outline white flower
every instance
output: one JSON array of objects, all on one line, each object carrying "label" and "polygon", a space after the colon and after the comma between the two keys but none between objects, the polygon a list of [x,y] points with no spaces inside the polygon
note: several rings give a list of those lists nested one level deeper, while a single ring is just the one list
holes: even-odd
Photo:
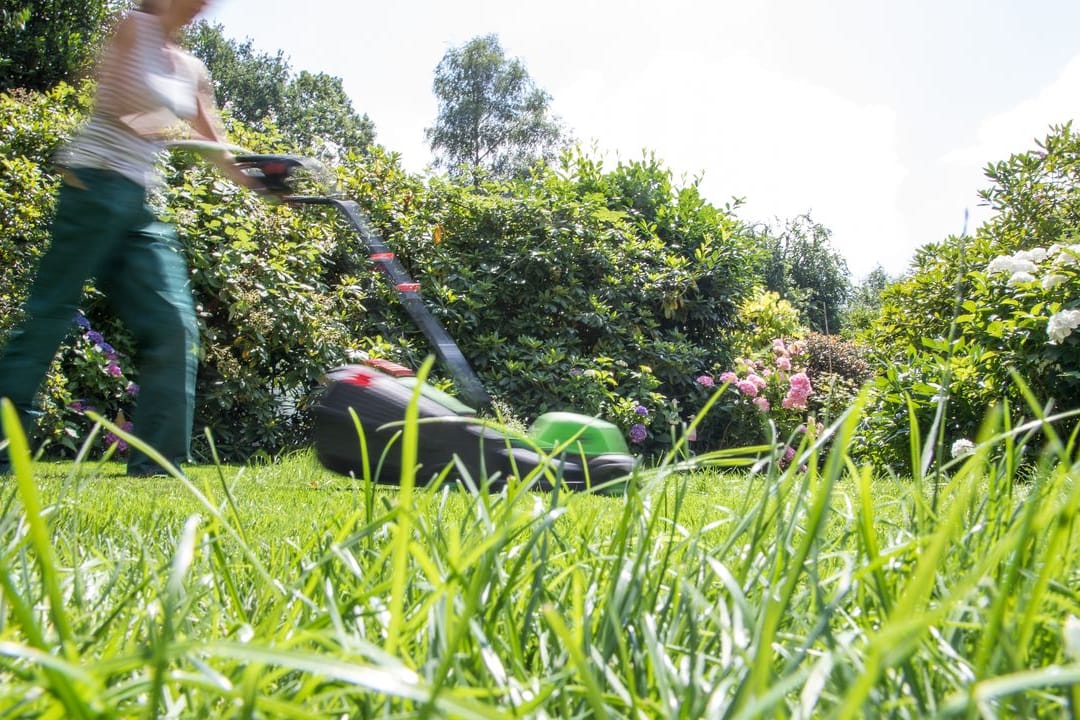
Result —
[{"label": "white flower", "polygon": [[1080,323],[1080,310],[1063,310],[1050,317],[1047,324],[1047,333],[1050,338],[1050,344],[1057,344],[1067,338]]},{"label": "white flower", "polygon": [[1068,277],[1064,275],[1055,273],[1045,276],[1042,282],[1042,286],[1044,290],[1050,290],[1057,287],[1067,281]]},{"label": "white flower", "polygon": [[1030,273],[1036,271],[1036,266],[1034,262],[1026,259],[1021,259],[1014,256],[1004,255],[994,258],[988,265],[986,271],[989,274],[1001,272],[1008,272],[1012,274],[1020,272],[1026,272]]},{"label": "white flower", "polygon": [[975,450],[975,446],[972,441],[964,438],[959,438],[951,445],[951,457],[956,458],[973,454]]},{"label": "white flower", "polygon": [[1073,661],[1080,660],[1080,619],[1071,614],[1065,621],[1063,629],[1063,637],[1064,653],[1067,658]]},{"label": "white flower", "polygon": [[1063,265],[1072,266],[1077,265],[1080,260],[1080,244],[1073,244],[1068,246],[1059,247],[1057,257],[1057,262]]},{"label": "white flower", "polygon": [[1017,271],[1013,273],[1008,281],[1008,285],[1013,286],[1021,284],[1030,283],[1035,281],[1035,277],[1030,272],[1024,271]]},{"label": "white flower", "polygon": [[1017,260],[1028,261],[1035,263],[1040,263],[1046,259],[1048,252],[1046,248],[1034,248],[1017,252],[1012,256]]}]

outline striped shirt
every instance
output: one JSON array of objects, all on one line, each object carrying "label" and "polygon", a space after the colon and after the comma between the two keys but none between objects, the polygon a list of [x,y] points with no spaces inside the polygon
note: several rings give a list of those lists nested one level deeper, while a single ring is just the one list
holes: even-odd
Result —
[{"label": "striped shirt", "polygon": [[135,44],[130,53],[107,52],[100,65],[94,108],[88,121],[69,144],[59,150],[55,158],[58,165],[72,168],[89,167],[114,171],[141,185],[154,184],[158,179],[155,166],[163,142],[158,138],[179,119],[193,119],[197,113],[197,96],[200,88],[208,84],[206,69],[199,60],[169,44],[158,18],[148,13],[132,12],[135,25]]}]

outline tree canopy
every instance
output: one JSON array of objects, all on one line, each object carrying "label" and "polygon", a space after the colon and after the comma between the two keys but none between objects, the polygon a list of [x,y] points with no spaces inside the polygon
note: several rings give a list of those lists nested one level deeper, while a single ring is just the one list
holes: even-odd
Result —
[{"label": "tree canopy", "polygon": [[125,0],[100,0],[94,3],[83,0],[4,0],[0,13],[0,92],[16,88],[47,90],[62,81],[70,81],[89,71],[103,39],[120,11],[128,4]]},{"label": "tree canopy", "polygon": [[207,66],[214,84],[217,102],[228,109],[234,117],[259,128],[271,120],[290,144],[299,148],[310,148],[320,140],[330,142],[343,152],[351,149],[363,151],[375,140],[375,128],[368,116],[355,111],[339,77],[305,71],[294,74],[284,53],[271,54],[257,50],[249,38],[242,42],[224,37],[223,26],[201,21],[188,32],[186,42],[191,49]]},{"label": "tree canopy", "polygon": [[564,131],[549,110],[551,95],[535,85],[521,60],[514,58],[507,58],[495,34],[475,37],[463,46],[449,49],[436,68],[433,90],[440,106],[435,125],[427,130],[427,137],[438,164],[453,173],[483,169],[498,177],[509,177],[538,159],[551,158],[560,146]]},{"label": "tree canopy", "polygon": [[845,260],[830,244],[831,231],[813,220],[808,213],[785,221],[782,228],[765,230],[765,241],[770,253],[765,269],[765,283],[767,288],[788,300],[797,307],[812,330],[824,333],[836,333],[840,330],[843,309],[851,294],[850,274]]}]

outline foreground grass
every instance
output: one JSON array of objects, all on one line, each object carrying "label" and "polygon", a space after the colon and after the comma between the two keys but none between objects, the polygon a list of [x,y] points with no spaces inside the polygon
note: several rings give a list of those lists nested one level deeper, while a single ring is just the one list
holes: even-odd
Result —
[{"label": "foreground grass", "polygon": [[37,464],[2,488],[0,526],[0,717],[651,717],[1076,716],[1080,651],[1067,618],[1080,612],[1080,561],[1075,524],[1080,488],[1066,451],[1027,480],[1018,479],[1012,442],[992,443],[944,475],[905,481],[874,479],[842,454],[850,424],[836,427],[835,451],[820,461],[806,448],[807,470],[763,462],[752,472],[723,470],[733,456],[700,457],[696,466],[642,474],[624,496],[529,492],[526,485],[499,494],[384,488],[326,474],[303,454],[271,466],[194,469],[181,479],[128,480],[117,464]]}]

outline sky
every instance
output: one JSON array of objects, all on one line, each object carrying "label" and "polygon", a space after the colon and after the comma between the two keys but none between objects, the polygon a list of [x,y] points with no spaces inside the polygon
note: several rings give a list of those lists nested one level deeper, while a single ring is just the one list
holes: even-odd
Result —
[{"label": "sky", "polygon": [[1063,0],[697,0],[547,0],[543,2],[399,0],[372,4],[353,0],[215,0],[204,16],[236,40],[250,38],[260,52],[284,51],[293,69],[339,76],[357,111],[373,119],[378,143],[400,154],[404,167],[417,173],[429,168],[432,158],[423,131],[434,123],[438,107],[431,89],[435,68],[446,51],[482,34],[496,33],[506,54],[521,60],[536,84],[552,95],[551,109],[581,144],[610,164],[654,152],[683,184],[699,179],[704,196],[718,206],[740,197],[739,217],[748,222],[775,222],[806,213],[832,231],[831,244],[845,258],[856,283],[879,265],[894,277],[907,269],[916,247],[965,231],[972,231],[989,216],[977,193],[989,185],[982,168],[1013,153],[1033,150],[1050,129],[1080,115],[1080,3]]}]

